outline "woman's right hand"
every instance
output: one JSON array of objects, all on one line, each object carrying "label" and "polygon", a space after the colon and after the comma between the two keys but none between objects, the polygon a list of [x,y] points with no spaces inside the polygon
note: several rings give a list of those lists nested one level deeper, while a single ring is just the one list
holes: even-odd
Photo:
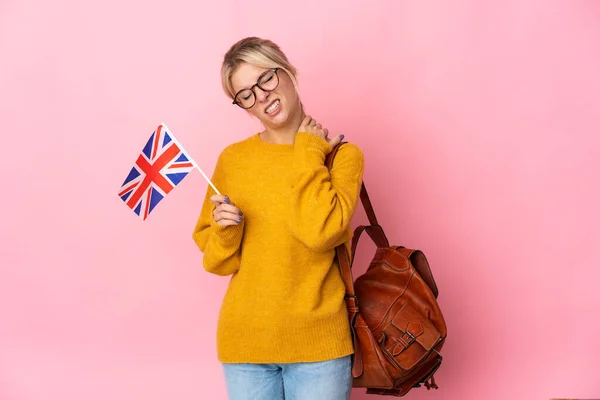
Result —
[{"label": "woman's right hand", "polygon": [[304,117],[298,130],[298,132],[305,132],[319,137],[325,140],[333,147],[334,147],[344,139],[344,135],[337,136],[332,139],[329,138],[329,133],[328,129],[322,128],[324,127],[309,115]]},{"label": "woman's right hand", "polygon": [[239,225],[243,220],[243,215],[242,211],[237,208],[230,200],[227,196],[213,195],[211,198],[211,202],[215,205],[215,209],[213,211],[213,217],[215,221],[218,225],[223,226]]}]

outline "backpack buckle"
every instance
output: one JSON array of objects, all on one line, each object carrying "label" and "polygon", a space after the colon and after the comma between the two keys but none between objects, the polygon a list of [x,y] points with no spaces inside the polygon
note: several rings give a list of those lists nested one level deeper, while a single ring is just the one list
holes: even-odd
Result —
[{"label": "backpack buckle", "polygon": [[416,338],[409,330],[405,331],[401,337],[404,342],[406,343],[405,347],[407,347],[411,345],[416,339]]}]

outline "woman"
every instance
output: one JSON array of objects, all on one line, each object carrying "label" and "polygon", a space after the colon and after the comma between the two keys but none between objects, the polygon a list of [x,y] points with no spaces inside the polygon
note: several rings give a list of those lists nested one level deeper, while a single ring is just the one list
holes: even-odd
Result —
[{"label": "woman", "polygon": [[229,398],[253,400],[295,399],[304,400],[345,400],[349,398],[351,387],[351,358],[353,346],[344,295],[345,289],[335,258],[335,247],[351,240],[350,222],[356,207],[361,185],[364,161],[362,151],[354,144],[346,144],[340,148],[330,172],[324,164],[325,157],[344,136],[329,137],[327,130],[305,113],[297,91],[296,71],[277,45],[270,41],[253,37],[238,41],[225,55],[221,70],[223,88],[234,104],[261,121],[264,130],[226,148],[219,156],[212,181],[225,196],[218,195],[209,187],[193,236],[202,253],[205,271],[219,275],[232,275],[220,312],[217,331],[218,358],[222,363]]}]

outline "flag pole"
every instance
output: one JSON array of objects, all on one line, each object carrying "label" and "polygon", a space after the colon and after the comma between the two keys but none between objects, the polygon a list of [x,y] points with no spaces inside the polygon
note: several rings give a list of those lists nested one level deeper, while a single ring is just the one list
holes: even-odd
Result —
[{"label": "flag pole", "polygon": [[202,170],[190,156],[190,159],[195,168],[197,168],[209,184],[214,190],[218,195],[222,195],[221,194],[210,180]]}]

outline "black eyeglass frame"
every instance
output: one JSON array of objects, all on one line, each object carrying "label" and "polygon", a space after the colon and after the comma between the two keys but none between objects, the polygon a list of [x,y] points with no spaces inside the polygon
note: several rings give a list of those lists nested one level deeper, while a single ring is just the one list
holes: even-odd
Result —
[{"label": "black eyeglass frame", "polygon": [[[259,76],[256,83],[249,88],[245,88],[238,91],[234,97],[232,104],[238,106],[243,109],[250,109],[255,105],[256,101],[256,95],[253,89],[257,87],[266,92],[269,92],[276,89],[280,82],[278,74],[279,67],[275,68],[272,68],[265,71]],[[277,84],[274,88],[270,90],[266,90],[261,87],[259,83],[264,76],[272,71],[275,75],[277,80]],[[239,94],[245,90],[249,90],[253,93],[254,101],[252,105],[248,107],[244,107],[239,103],[236,100]]]}]

